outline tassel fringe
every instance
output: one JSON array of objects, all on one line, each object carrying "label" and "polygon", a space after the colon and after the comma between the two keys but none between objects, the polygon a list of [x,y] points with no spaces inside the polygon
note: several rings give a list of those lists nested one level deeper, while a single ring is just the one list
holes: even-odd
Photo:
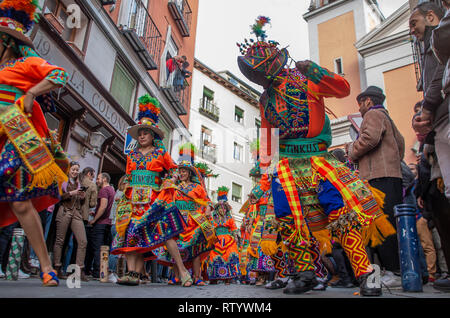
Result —
[{"label": "tassel fringe", "polygon": [[363,228],[362,233],[363,242],[366,247],[370,244],[371,247],[375,247],[382,244],[388,236],[396,234],[395,228],[394,228],[387,218],[387,215],[383,214],[383,215],[375,219],[371,225],[367,227]]},{"label": "tassel fringe", "polygon": [[31,185],[30,184],[30,189],[41,188],[45,189],[52,185],[56,181],[58,185],[60,193],[61,195],[61,187],[62,183],[68,180],[67,176],[60,168],[55,162],[51,163],[51,164],[37,172],[34,173]]},{"label": "tassel fringe", "polygon": [[270,256],[274,255],[277,251],[278,250],[278,246],[276,242],[272,240],[262,240],[260,244],[261,250],[265,255]]}]

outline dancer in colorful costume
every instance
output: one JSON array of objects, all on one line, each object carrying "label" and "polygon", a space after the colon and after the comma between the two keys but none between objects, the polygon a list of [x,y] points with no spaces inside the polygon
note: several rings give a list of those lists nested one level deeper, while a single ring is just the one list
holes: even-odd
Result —
[{"label": "dancer in colorful costume", "polygon": [[218,280],[225,280],[225,284],[229,285],[232,279],[240,276],[239,265],[239,254],[237,245],[238,239],[237,229],[231,211],[232,209],[228,202],[227,193],[228,195],[229,188],[223,186],[218,188],[218,202],[215,206],[212,215],[215,229],[218,240],[215,245],[213,250],[209,253],[209,258],[207,262],[207,271],[209,279],[212,283],[217,283]]},{"label": "dancer in colorful costume", "polygon": [[25,34],[33,27],[38,1],[21,1],[5,0],[0,3],[0,145],[1,152],[0,165],[0,228],[19,221],[41,264],[41,277],[44,286],[57,286],[59,282],[56,273],[52,267],[44,239],[42,226],[38,213],[59,201],[62,182],[67,181],[68,165],[67,157],[48,128],[42,109],[34,99],[66,84],[68,75],[62,68],[50,64],[36,54],[32,41]]},{"label": "dancer in colorful costume", "polygon": [[[264,87],[264,92],[260,100],[260,109],[263,129],[261,137],[262,144],[261,167],[264,172],[261,182],[261,196],[270,189],[272,193],[268,200],[269,205],[273,204],[279,233],[286,244],[296,272],[292,282],[283,291],[289,294],[298,294],[313,289],[317,284],[315,272],[313,247],[316,238],[321,247],[330,246],[330,235],[339,240],[350,259],[356,276],[360,281],[361,295],[381,295],[381,288],[374,288],[366,281],[373,270],[365,250],[363,236],[374,238],[381,233],[385,236],[393,234],[394,230],[387,221],[375,199],[371,190],[358,176],[333,157],[327,150],[331,143],[331,130],[330,121],[325,112],[324,97],[334,97],[341,98],[349,95],[350,87],[345,79],[310,61],[297,62],[294,68],[286,67],[290,55],[286,49],[279,49],[274,41],[265,42],[266,35],[263,26],[271,20],[265,17],[259,17],[253,27],[253,32],[257,37],[257,41],[251,41],[239,46],[243,55],[237,58],[240,71],[250,80]],[[279,148],[274,151],[279,153],[279,160],[272,160],[271,140],[271,128],[279,128]],[[277,251],[275,235],[265,238],[263,234],[261,246],[263,251],[269,253]]]},{"label": "dancer in colorful costume", "polygon": [[182,286],[192,286],[192,278],[184,266],[175,240],[179,234],[185,230],[186,225],[182,215],[173,202],[174,191],[173,186],[174,179],[170,179],[178,168],[166,150],[162,141],[164,133],[158,126],[159,115],[160,111],[159,101],[147,94],[139,98],[138,124],[128,128],[129,135],[138,141],[138,147],[130,152],[127,158],[126,172],[127,176],[125,180],[126,186],[123,197],[118,203],[116,213],[116,233],[112,247],[112,254],[126,254],[128,272],[118,280],[118,284],[135,286],[139,284],[141,271],[145,260],[156,258],[151,251],[165,244],[180,270]]},{"label": "dancer in colorful costume", "polygon": [[[209,252],[213,249],[215,241],[217,239],[211,219],[212,203],[209,198],[205,189],[202,176],[194,165],[195,149],[194,144],[188,143],[180,147],[180,162],[178,166],[178,180],[175,186],[175,191],[173,200],[176,206],[180,211],[187,225],[185,229],[179,236],[177,242],[183,262],[187,268],[192,268],[194,281],[194,285],[200,286],[204,286],[205,282],[201,278],[201,266],[208,256]],[[173,258],[168,254],[164,252],[158,258],[159,263],[168,266],[174,266]],[[175,277],[168,284],[179,284],[179,270],[176,265],[174,268]]]}]

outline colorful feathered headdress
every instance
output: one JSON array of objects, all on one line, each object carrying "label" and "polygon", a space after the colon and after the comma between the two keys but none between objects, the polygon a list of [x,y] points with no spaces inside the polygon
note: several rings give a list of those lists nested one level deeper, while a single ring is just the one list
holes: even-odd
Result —
[{"label": "colorful feathered headdress", "polygon": [[229,188],[225,186],[222,186],[218,188],[218,201],[228,201],[227,195],[229,191]]},{"label": "colorful feathered headdress", "polygon": [[214,178],[218,177],[218,174],[213,174],[211,169],[210,168],[207,164],[202,162],[197,162],[199,163],[195,163],[195,166],[203,178],[214,177]]},{"label": "colorful feathered headdress", "polygon": [[179,147],[179,161],[178,168],[185,168],[191,170],[195,175],[197,172],[195,166],[194,167],[195,154],[197,150],[194,144],[188,142],[184,144]]},{"label": "colorful feathered headdress", "polygon": [[137,140],[138,136],[138,131],[143,128],[147,128],[152,130],[156,134],[155,138],[160,139],[164,138],[164,133],[158,126],[160,110],[160,103],[156,98],[152,97],[148,94],[141,96],[138,100],[139,106],[138,119],[137,117],[138,123],[127,130],[130,136]]},{"label": "colorful feathered headdress", "polygon": [[33,48],[34,48],[33,43],[29,37],[25,35],[33,27],[34,23],[37,19],[36,10],[39,6],[39,0],[3,0],[0,4],[0,32],[6,33],[20,41],[24,44]]},{"label": "colorful feathered headdress", "polygon": [[251,34],[256,35],[256,41],[252,39],[249,40],[245,39],[243,43],[237,43],[241,53],[243,56],[238,57],[238,64],[241,71],[247,78],[253,82],[263,86],[269,85],[272,80],[282,71],[288,60],[289,54],[286,49],[279,49],[278,47],[279,43],[271,40],[266,41],[267,36],[264,27],[271,22],[269,17],[259,16],[251,27]]}]

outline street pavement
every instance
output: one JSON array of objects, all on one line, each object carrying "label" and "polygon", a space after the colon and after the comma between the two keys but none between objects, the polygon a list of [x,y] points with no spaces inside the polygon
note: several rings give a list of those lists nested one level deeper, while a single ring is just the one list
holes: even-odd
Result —
[{"label": "street pavement", "polygon": [[[344,289],[327,287],[326,291],[312,291],[299,295],[287,295],[283,294],[282,289],[276,290],[269,290],[262,287],[235,284],[227,285],[220,284],[216,285],[209,285],[201,287],[193,286],[188,288],[177,286],[170,286],[166,284],[149,283],[138,286],[123,286],[111,283],[102,283],[98,281],[80,282],[80,288],[69,288],[74,286],[62,279],[59,287],[42,287],[40,279],[34,278],[16,280],[14,281],[0,280],[0,298],[111,298],[212,298],[241,298],[245,299],[260,298],[349,298],[357,299],[362,297],[358,295],[359,288]],[[419,293],[411,293],[403,292],[401,288],[388,290],[383,288],[383,293],[382,298],[450,298],[450,293],[446,293],[435,290],[429,283],[423,287],[423,292]]]}]

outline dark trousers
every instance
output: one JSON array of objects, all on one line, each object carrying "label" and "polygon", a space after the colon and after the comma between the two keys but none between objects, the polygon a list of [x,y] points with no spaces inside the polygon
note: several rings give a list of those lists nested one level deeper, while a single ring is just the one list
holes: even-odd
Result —
[{"label": "dark trousers", "polygon": [[[396,228],[396,221],[394,217],[394,206],[403,203],[403,197],[402,178],[397,178],[388,177],[369,180],[369,184],[386,194],[385,198],[383,211],[388,217],[388,219],[392,225]],[[385,239],[382,245],[370,249],[369,257],[373,263],[373,253],[377,253],[381,263],[381,267],[389,271],[400,273],[399,253],[397,235],[391,235]]]},{"label": "dark trousers", "polygon": [[7,226],[0,229],[0,266],[2,266],[2,268],[6,268],[10,246],[11,241],[14,229],[20,225],[17,222],[15,223]]},{"label": "dark trousers", "polygon": [[352,283],[355,279],[354,274],[347,256],[344,250],[340,245],[337,244],[333,246],[332,253],[333,258],[335,261],[336,265],[336,269],[338,273],[340,280],[347,283],[347,282]]},{"label": "dark trousers", "polygon": [[92,227],[86,226],[86,231],[88,243],[85,261],[85,269],[86,273],[91,273],[93,277],[99,277],[100,267],[100,250],[102,245],[110,245],[110,231],[111,225],[103,224],[94,224]]},{"label": "dark trousers", "polygon": [[439,191],[437,185],[437,181],[433,180],[430,185],[428,193],[424,199],[427,211],[431,211],[432,220],[439,234],[441,241],[442,250],[448,267],[450,267],[450,205],[447,199],[444,194]]}]

